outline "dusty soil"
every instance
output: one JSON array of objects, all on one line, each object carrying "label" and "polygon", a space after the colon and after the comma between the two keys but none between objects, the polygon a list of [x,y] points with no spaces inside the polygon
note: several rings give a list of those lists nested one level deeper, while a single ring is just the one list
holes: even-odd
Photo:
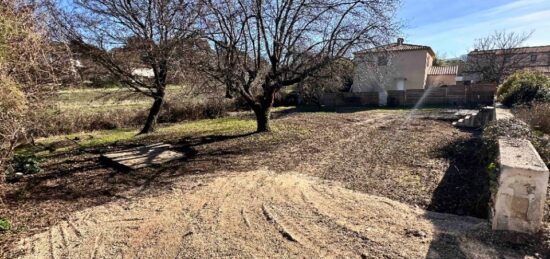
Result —
[{"label": "dusty soil", "polygon": [[[101,229],[103,225],[118,229],[124,229],[125,224],[138,224],[140,229],[156,224],[161,225],[155,235],[164,236],[163,232],[172,233],[174,242],[184,242],[181,235],[189,232],[202,233],[204,238],[198,235],[192,239],[196,243],[188,244],[190,251],[201,246],[222,246],[221,250],[207,250],[209,254],[233,253],[237,250],[249,251],[251,257],[255,250],[291,255],[302,248],[312,255],[348,255],[344,250],[356,255],[372,253],[379,256],[396,257],[409,253],[413,255],[426,255],[435,246],[459,257],[464,253],[457,242],[466,238],[488,242],[487,247],[498,247],[501,241],[492,242],[491,233],[473,237],[442,234],[434,235],[429,226],[434,224],[441,228],[449,228],[452,223],[435,224],[433,220],[407,222],[432,236],[425,241],[430,247],[402,244],[398,242],[381,245],[370,243],[366,246],[360,241],[362,235],[378,242],[385,242],[364,228],[373,228],[403,237],[402,224],[394,229],[379,225],[378,219],[364,216],[378,211],[367,211],[374,198],[365,194],[381,196],[421,209],[482,217],[486,211],[485,175],[474,158],[479,147],[475,132],[466,132],[455,129],[448,122],[420,119],[403,111],[380,110],[344,113],[288,113],[276,115],[275,124],[292,130],[259,135],[248,132],[237,132],[222,135],[204,134],[164,139],[151,139],[136,143],[124,143],[52,154],[44,164],[45,172],[26,179],[16,184],[0,185],[5,206],[0,206],[0,215],[11,220],[14,230],[0,236],[0,257],[9,255],[17,241],[26,237],[38,238],[36,246],[50,242],[42,236],[65,231],[67,242],[79,242],[73,235],[67,221],[81,229],[88,229],[87,224]],[[123,174],[98,162],[99,154],[137,144],[153,143],[160,141],[171,143],[187,154],[187,158],[162,167],[149,168]],[[295,180],[295,174],[308,175],[303,181],[307,182],[304,193],[320,196],[326,187],[314,187],[318,181],[308,177],[319,178],[355,191],[351,194],[340,187],[326,192],[347,193],[333,203],[324,204],[325,213],[336,217],[332,223],[314,212],[318,210],[299,199],[285,203],[281,197],[288,189],[264,193],[265,189],[253,182],[266,176],[248,178],[242,176],[264,168],[275,181],[284,181],[272,174],[281,174]],[[251,204],[250,222],[262,222],[264,228],[288,224],[278,221],[289,220],[289,229],[302,243],[287,240],[281,232],[268,231],[249,234],[235,230],[236,240],[224,240],[225,226],[232,223],[234,230],[243,224],[241,219],[231,223],[212,216],[204,216],[205,224],[197,216],[183,221],[197,205],[185,200],[201,199],[200,191],[217,193],[211,196],[213,207],[200,213],[213,213],[215,206],[223,208],[234,201],[238,204]],[[179,221],[175,223],[179,231],[188,226],[194,228],[184,233],[171,231],[156,214],[144,215],[168,204],[187,212],[172,213]],[[110,222],[93,222],[93,217],[87,218],[82,212],[116,214],[120,208],[130,208],[120,219],[154,217],[149,220]],[[420,212],[400,203],[403,213],[394,211],[386,224]],[[519,254],[533,254],[542,250],[531,245],[509,245]],[[334,222],[343,222],[351,226],[361,225],[358,236],[337,228]],[[371,197],[369,202],[363,201],[350,212],[353,203],[342,202],[355,199],[347,196]],[[245,240],[265,240],[266,247],[247,247]],[[88,238],[104,240],[90,229],[92,237],[81,236],[83,242]],[[164,239],[153,239],[146,242],[159,242],[168,247],[177,243],[162,243]],[[225,181],[232,181],[236,187],[218,185]],[[257,201],[249,197],[238,197],[240,192],[257,197]],[[276,220],[265,218],[264,207]],[[248,180],[255,192],[245,191]],[[136,243],[155,247],[155,243],[142,243],[138,237]],[[323,235],[316,237],[306,231],[315,231]],[[219,188],[201,187],[198,183],[215,186]],[[484,233],[485,225],[478,225],[481,229],[476,233]],[[97,253],[109,253],[113,251],[93,250]],[[367,220],[372,220],[372,225],[361,224]],[[266,244],[278,244],[280,250]],[[356,211],[365,206],[363,214]],[[133,232],[130,228],[120,234]],[[205,230],[211,227],[213,235]],[[266,237],[256,236],[266,232]],[[134,247],[131,251],[140,251]]]},{"label": "dusty soil", "polygon": [[[20,241],[14,253],[23,258],[168,258],[253,257],[273,256],[284,257],[322,257],[407,258],[440,257],[444,258],[516,256],[512,249],[495,251],[477,240],[463,237],[487,228],[487,223],[480,219],[428,212],[385,198],[363,194],[345,189],[332,182],[322,182],[317,179],[294,173],[279,174],[260,170],[220,177],[206,184],[198,183],[189,193],[175,187],[168,193],[161,196],[107,204],[78,212],[42,233]],[[444,242],[437,241],[442,237],[448,241]]]}]

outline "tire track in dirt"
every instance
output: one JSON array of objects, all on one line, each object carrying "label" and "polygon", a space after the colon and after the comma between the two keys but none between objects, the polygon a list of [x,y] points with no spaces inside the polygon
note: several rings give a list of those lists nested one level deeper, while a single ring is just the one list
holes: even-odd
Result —
[{"label": "tire track in dirt", "polygon": [[[430,241],[438,231],[426,216],[427,212],[387,199],[360,193],[342,188],[338,184],[294,173],[277,174],[263,170],[222,176],[185,194],[178,190],[160,196],[150,197],[98,206],[75,213],[68,220],[53,227],[48,231],[20,241],[14,256],[24,258],[52,257],[41,250],[52,244],[52,256],[56,258],[188,258],[231,257],[260,257],[271,256],[296,258],[301,257],[361,257],[372,258],[387,257],[396,258],[425,257],[430,249]],[[425,238],[410,238],[405,232],[405,228],[417,229],[427,233]],[[454,235],[466,232],[481,221],[465,221]]]}]

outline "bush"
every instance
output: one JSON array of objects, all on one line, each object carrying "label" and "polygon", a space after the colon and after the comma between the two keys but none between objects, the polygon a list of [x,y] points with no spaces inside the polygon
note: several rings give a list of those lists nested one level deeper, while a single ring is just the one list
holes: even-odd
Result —
[{"label": "bush", "polygon": [[16,154],[13,158],[11,162],[11,166],[15,172],[19,172],[25,174],[33,174],[38,173],[42,170],[40,167],[40,161],[36,155],[32,154]]},{"label": "bush", "polygon": [[11,228],[10,222],[5,219],[1,218],[0,219],[0,232],[7,231]]},{"label": "bush", "polygon": [[166,102],[159,116],[158,122],[163,123],[172,123],[189,120],[195,120],[208,118],[209,119],[221,117],[226,115],[230,107],[223,99],[215,98],[210,98],[203,101],[195,102]]},{"label": "bush", "polygon": [[26,121],[25,116],[28,109],[26,96],[18,84],[9,78],[0,75],[0,171],[2,171],[6,161],[9,159],[17,142],[24,133]]},{"label": "bush", "polygon": [[3,98],[0,98],[0,114],[20,113],[25,110],[27,101],[25,95],[18,85],[14,81],[7,77],[0,77],[0,96]]},{"label": "bush", "polygon": [[527,104],[536,101],[543,101],[545,100],[550,101],[550,77],[543,75],[544,74],[525,71],[519,71],[509,76],[499,87],[497,91],[497,99],[503,104],[507,106],[511,106],[519,104]]},{"label": "bush", "polygon": [[514,110],[515,115],[520,119],[524,121],[530,125],[534,130],[542,132],[546,134],[550,134],[550,102],[538,102],[531,105],[522,105],[517,107]]},{"label": "bush", "polygon": [[298,101],[298,94],[296,91],[286,92],[280,91],[275,94],[274,102],[273,106],[275,107],[288,106],[293,106],[297,105]]}]

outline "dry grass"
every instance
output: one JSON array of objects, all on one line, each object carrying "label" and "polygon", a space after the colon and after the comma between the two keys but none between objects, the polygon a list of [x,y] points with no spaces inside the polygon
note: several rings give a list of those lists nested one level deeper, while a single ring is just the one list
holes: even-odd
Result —
[{"label": "dry grass", "polygon": [[[550,102],[541,102],[539,103],[534,103],[530,106],[524,106],[516,107],[514,110],[516,117],[528,124],[533,132],[532,136],[529,138],[546,164],[550,167]],[[547,207],[550,209],[550,202]],[[546,216],[550,218],[550,215]]]},{"label": "dry grass", "polygon": [[[35,114],[34,120],[33,137],[39,137],[93,131],[107,130],[136,129],[142,126],[146,119],[153,100],[141,94],[133,92],[126,88],[98,88],[74,89],[58,91],[49,98],[49,108]],[[202,95],[194,95],[190,97],[185,87],[172,85],[168,87],[166,99],[158,119],[158,123],[173,123],[197,120],[218,118],[226,116],[231,112],[247,109],[247,105],[238,100]],[[276,100],[278,104],[291,103],[280,98]]]},{"label": "dry grass", "polygon": [[[35,128],[35,136],[47,136],[89,131],[121,129],[128,128],[136,128],[141,127],[148,115],[148,107],[139,106],[135,107],[128,106],[124,108],[119,107],[115,109],[107,110],[90,109],[84,108],[81,110],[74,108],[62,110],[56,108],[39,113],[35,119],[38,122]],[[175,100],[165,103],[158,118],[158,123],[172,123],[193,120],[223,117],[232,109],[232,103],[221,99],[204,99],[200,101],[187,102],[183,101],[179,102]]]},{"label": "dry grass", "polygon": [[529,106],[520,106],[515,108],[514,112],[518,118],[529,124],[534,129],[545,133],[546,134],[550,134],[550,102],[541,102],[539,103],[535,103]]}]

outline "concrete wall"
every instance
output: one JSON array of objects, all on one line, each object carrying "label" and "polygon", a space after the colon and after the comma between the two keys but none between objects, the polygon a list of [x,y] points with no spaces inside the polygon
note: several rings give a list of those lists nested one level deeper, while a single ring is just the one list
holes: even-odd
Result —
[{"label": "concrete wall", "polygon": [[[397,90],[397,82],[403,79],[405,82],[405,89],[424,89],[426,84],[427,72],[427,67],[432,64],[433,58],[427,50],[417,50],[413,51],[401,51],[386,53],[377,53],[357,55],[354,60],[355,64],[354,81],[351,92],[365,92],[387,90]],[[388,60],[387,66],[378,66],[377,59],[385,56]]]},{"label": "concrete wall", "polygon": [[427,77],[426,86],[429,87],[438,87],[444,85],[448,86],[455,85],[456,83],[456,75],[428,75]]},{"label": "concrete wall", "polygon": [[[491,216],[493,230],[508,230],[529,233],[536,233],[540,228],[542,224],[543,215],[549,177],[549,173],[548,169],[539,155],[531,143],[525,139],[500,138],[498,141],[499,155],[499,166],[498,189],[493,198],[492,218]],[[513,118],[513,115],[508,110],[497,108],[495,116],[496,120],[501,120]]]},{"label": "concrete wall", "polygon": [[500,166],[500,174],[498,182],[498,191],[496,195],[495,200],[492,222],[493,229],[498,230],[509,230],[530,233],[536,233],[539,229],[542,223],[549,173],[543,161],[533,146],[528,140],[521,139],[499,138]]}]

